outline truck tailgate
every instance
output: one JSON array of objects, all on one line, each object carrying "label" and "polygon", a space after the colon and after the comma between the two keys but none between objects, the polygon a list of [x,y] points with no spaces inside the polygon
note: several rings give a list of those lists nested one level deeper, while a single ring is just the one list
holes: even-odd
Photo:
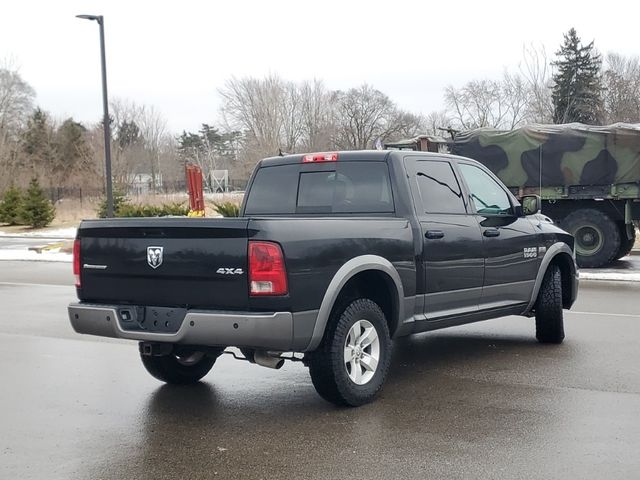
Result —
[{"label": "truck tailgate", "polygon": [[79,298],[85,302],[223,309],[245,309],[248,303],[247,266],[247,218],[200,219],[178,218],[154,218],[150,219],[118,219],[83,221],[78,231],[81,254],[81,287],[78,291]]}]

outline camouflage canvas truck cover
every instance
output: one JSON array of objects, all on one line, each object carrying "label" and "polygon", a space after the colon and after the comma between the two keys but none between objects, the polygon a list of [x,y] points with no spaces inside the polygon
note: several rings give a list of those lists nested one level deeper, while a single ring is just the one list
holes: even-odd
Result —
[{"label": "camouflage canvas truck cover", "polygon": [[[640,124],[616,124],[608,126],[590,126],[573,123],[562,125],[530,125],[511,131],[483,128],[455,134],[454,139],[445,141],[450,153],[478,160],[489,168],[519,197],[525,194],[539,194],[543,200],[543,212],[576,237],[577,260],[581,267],[600,267],[628,254],[636,241],[633,221],[640,219]],[[428,136],[421,136],[413,140],[387,145],[392,148],[438,151],[437,139],[430,141]]]}]

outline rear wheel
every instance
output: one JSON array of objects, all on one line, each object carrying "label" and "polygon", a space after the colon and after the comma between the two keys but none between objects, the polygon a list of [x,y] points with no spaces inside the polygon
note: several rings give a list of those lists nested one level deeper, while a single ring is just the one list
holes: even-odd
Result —
[{"label": "rear wheel", "polygon": [[329,323],[322,343],[319,349],[310,354],[308,363],[313,384],[320,396],[336,405],[358,406],[372,401],[384,383],[390,362],[391,342],[386,318],[380,307],[370,299],[357,299],[335,313]]},{"label": "rear wheel", "polygon": [[168,355],[158,356],[147,355],[141,354],[141,359],[144,367],[152,376],[161,381],[171,384],[189,384],[196,383],[208,373],[212,368],[216,360],[217,356],[199,351],[185,351],[178,354],[173,353]]},{"label": "rear wheel", "polygon": [[617,224],[607,214],[595,209],[580,209],[569,214],[561,223],[562,227],[575,237],[576,259],[579,266],[585,268],[594,268],[606,265],[613,261],[621,248],[621,235]]},{"label": "rear wheel", "polygon": [[562,343],[564,336],[562,290],[561,271],[557,265],[550,265],[545,273],[535,305],[536,337],[540,343],[550,343],[557,344]]}]

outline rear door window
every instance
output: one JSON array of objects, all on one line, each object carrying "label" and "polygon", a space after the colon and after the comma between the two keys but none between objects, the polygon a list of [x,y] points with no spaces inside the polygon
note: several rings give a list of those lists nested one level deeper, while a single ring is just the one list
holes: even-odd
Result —
[{"label": "rear door window", "polygon": [[412,164],[421,200],[423,213],[444,214],[466,214],[466,209],[462,190],[450,163],[446,161],[430,160],[419,160]]}]

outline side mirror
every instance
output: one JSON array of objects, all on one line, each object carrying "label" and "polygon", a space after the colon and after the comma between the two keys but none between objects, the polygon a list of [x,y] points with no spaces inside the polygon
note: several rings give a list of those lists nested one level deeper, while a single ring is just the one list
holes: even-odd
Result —
[{"label": "side mirror", "polygon": [[533,215],[539,213],[541,210],[541,200],[540,196],[536,195],[526,195],[521,198],[522,210],[524,215]]}]

